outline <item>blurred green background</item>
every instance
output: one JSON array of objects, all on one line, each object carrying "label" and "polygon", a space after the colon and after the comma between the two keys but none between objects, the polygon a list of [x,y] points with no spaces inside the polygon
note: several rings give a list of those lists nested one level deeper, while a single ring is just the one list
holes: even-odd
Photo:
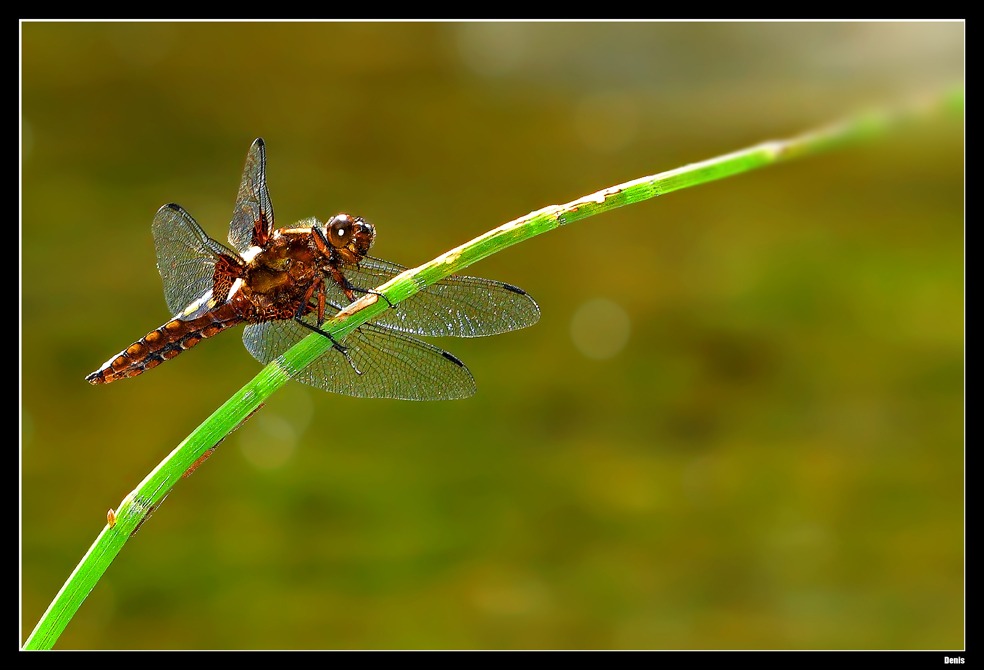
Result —
[{"label": "blurred green background", "polygon": [[[609,213],[533,239],[470,268],[470,272],[523,286],[540,302],[542,319],[534,328],[493,338],[437,342],[470,365],[479,393],[465,402],[429,403],[350,399],[291,383],[185,481],[123,551],[65,631],[57,648],[933,648],[963,647],[963,303],[963,123],[959,118],[907,128],[875,143],[750,173]],[[279,225],[345,211],[365,216],[379,230],[374,254],[412,267],[515,217],[621,182],[813,128],[873,104],[894,103],[963,81],[963,24],[353,23],[24,23],[22,27],[22,634],[25,638],[120,501],[179,441],[260,369],[232,330],[140,378],[96,388],[82,377],[168,318],[149,228],[156,209],[167,201],[180,203],[215,237],[224,240],[248,146],[259,135],[268,143],[268,179]],[[592,308],[621,331],[591,333]]]}]

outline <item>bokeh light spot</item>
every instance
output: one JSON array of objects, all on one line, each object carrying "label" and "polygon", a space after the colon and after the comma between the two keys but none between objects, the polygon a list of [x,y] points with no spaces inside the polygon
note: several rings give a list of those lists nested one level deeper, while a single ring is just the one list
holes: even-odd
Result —
[{"label": "bokeh light spot", "polygon": [[289,421],[274,413],[263,414],[262,411],[239,430],[240,434],[239,442],[242,453],[253,466],[261,470],[270,470],[281,466],[287,462],[294,452],[297,440],[297,433]]},{"label": "bokeh light spot", "polygon": [[616,303],[606,298],[588,300],[578,308],[571,321],[571,338],[578,350],[589,358],[600,360],[611,358],[620,352],[626,345],[630,332],[630,320],[624,309]]}]

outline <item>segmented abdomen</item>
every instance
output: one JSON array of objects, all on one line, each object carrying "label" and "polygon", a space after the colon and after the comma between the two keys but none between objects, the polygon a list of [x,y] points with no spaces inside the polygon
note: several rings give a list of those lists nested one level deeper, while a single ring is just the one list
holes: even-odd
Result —
[{"label": "segmented abdomen", "polygon": [[109,360],[98,370],[88,375],[85,380],[94,385],[109,383],[124,378],[136,376],[178,355],[183,351],[191,348],[199,342],[241,322],[243,317],[234,303],[228,302],[192,320],[173,319],[145,336]]}]

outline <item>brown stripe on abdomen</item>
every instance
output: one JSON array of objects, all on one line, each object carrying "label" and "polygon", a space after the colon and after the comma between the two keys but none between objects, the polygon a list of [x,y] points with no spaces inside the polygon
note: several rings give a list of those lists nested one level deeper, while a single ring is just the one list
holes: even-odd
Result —
[{"label": "brown stripe on abdomen", "polygon": [[187,321],[173,319],[131,345],[108,361],[98,370],[88,375],[85,380],[94,385],[109,383],[120,379],[137,376],[149,370],[191,348],[203,339],[209,338],[228,328],[240,323],[243,319],[232,303],[227,303],[195,319]]}]

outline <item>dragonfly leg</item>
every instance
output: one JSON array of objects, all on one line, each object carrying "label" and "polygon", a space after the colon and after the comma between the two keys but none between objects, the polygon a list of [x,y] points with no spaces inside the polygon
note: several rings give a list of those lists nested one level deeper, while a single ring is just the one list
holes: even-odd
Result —
[{"label": "dragonfly leg", "polygon": [[[327,268],[336,283],[342,290],[348,299],[352,302],[356,301],[355,293],[370,294],[376,295],[384,299],[388,304],[390,308],[396,307],[385,295],[373,289],[367,289],[355,286],[348,279],[337,267],[331,266]],[[331,247],[320,228],[313,226],[312,233],[316,246],[321,253],[327,256],[331,257]]]},{"label": "dragonfly leg", "polygon": [[317,281],[315,282],[318,287],[318,325],[319,327],[325,322],[325,302],[326,294],[324,281],[319,277]]},{"label": "dragonfly leg", "polygon": [[[333,279],[342,290],[350,301],[354,301],[355,297],[349,282],[334,264],[329,264],[325,269],[329,271]],[[316,226],[312,227],[312,234],[315,245],[322,254],[329,258],[335,258],[335,253],[321,229]]]},{"label": "dragonfly leg", "polygon": [[306,291],[299,305],[295,316],[302,316],[313,309],[313,306],[310,304],[315,292],[317,292],[317,324],[319,328],[325,321],[325,290],[324,281],[321,277],[317,277]]},{"label": "dragonfly leg", "polygon": [[355,293],[366,294],[371,294],[379,296],[387,302],[391,309],[396,306],[382,293],[373,289],[364,288],[353,285],[342,272],[332,267],[331,272],[333,278],[343,291],[348,299],[353,302],[356,300]]},{"label": "dragonfly leg", "polygon": [[[324,322],[325,301],[323,283],[319,278],[309,287],[299,304],[294,316],[294,320],[301,325],[328,338],[332,343],[333,348],[343,355],[358,375],[362,374],[348,353],[347,348],[339,343],[331,334],[325,331],[320,327]],[[309,302],[320,285],[318,303],[318,325],[314,326],[306,322],[302,318],[311,308]]]},{"label": "dragonfly leg", "polygon": [[388,304],[389,308],[395,308],[395,304],[393,303],[382,293],[373,289],[364,289],[354,286],[350,284],[349,287],[352,291],[361,293],[377,295],[379,297],[385,300]]},{"label": "dragonfly leg", "polygon": [[342,345],[329,333],[316,326],[303,321],[300,316],[295,316],[294,320],[301,325],[328,338],[332,343],[333,348],[342,354],[355,372],[359,375],[364,374],[358,368],[352,359],[348,352],[348,348]]}]

